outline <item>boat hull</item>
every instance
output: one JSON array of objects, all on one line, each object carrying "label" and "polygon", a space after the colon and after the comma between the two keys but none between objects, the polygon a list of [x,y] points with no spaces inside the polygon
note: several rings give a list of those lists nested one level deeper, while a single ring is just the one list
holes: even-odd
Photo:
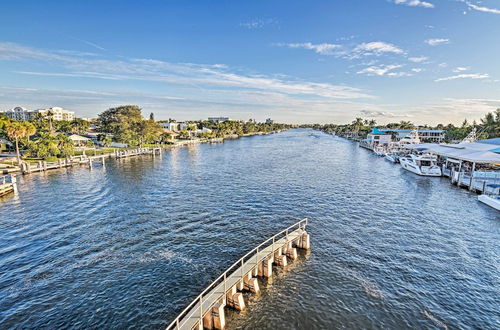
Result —
[{"label": "boat hull", "polygon": [[419,167],[407,161],[407,160],[402,159],[401,158],[400,163],[403,169],[407,170],[413,173],[421,176],[425,176],[440,177],[442,174],[440,168],[436,166],[430,167],[429,168],[425,167]]},{"label": "boat hull", "polygon": [[478,195],[478,200],[483,203],[499,211],[500,211],[500,199],[491,197],[492,196],[484,195],[480,195],[479,197]]}]

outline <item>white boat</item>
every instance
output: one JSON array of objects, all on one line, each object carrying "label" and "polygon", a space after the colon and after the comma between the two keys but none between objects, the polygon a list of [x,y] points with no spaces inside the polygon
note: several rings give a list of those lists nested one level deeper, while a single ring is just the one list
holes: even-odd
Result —
[{"label": "white boat", "polygon": [[391,149],[393,150],[389,150],[385,155],[385,158],[393,163],[399,163],[400,154],[401,153],[394,149]]},{"label": "white boat", "polygon": [[374,152],[377,156],[381,156],[381,157],[385,156],[386,152],[385,154],[385,149],[381,146],[375,146],[373,150]]},{"label": "white boat", "polygon": [[423,176],[442,176],[441,168],[437,164],[437,160],[436,156],[429,154],[425,154],[419,155],[412,154],[400,158],[400,163],[403,168],[413,173]]},{"label": "white boat", "polygon": [[386,159],[393,163],[398,163],[399,161],[399,157],[397,155],[389,153],[385,154],[385,159]]},{"label": "white boat", "polygon": [[498,195],[487,195],[483,194],[483,195],[478,196],[478,200],[483,203],[495,209],[500,211],[500,196]]}]

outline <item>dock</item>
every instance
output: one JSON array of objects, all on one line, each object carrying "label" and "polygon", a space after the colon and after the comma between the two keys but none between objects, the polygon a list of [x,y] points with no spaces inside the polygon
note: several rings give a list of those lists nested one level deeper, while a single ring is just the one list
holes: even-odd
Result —
[{"label": "dock", "polygon": [[250,251],[232,265],[222,274],[208,286],[167,326],[166,330],[177,329],[189,330],[196,329],[224,329],[225,323],[224,308],[232,308],[240,311],[245,309],[245,303],[241,291],[256,293],[260,292],[257,277],[272,277],[272,264],[286,268],[287,262],[297,260],[297,248],[310,250],[310,241],[309,234],[305,231],[309,220],[303,219],[268,239]]},{"label": "dock", "polygon": [[60,159],[53,162],[49,162],[42,160],[35,162],[23,162],[20,167],[23,174],[27,174],[61,168],[72,167],[78,165],[87,165],[91,168],[96,164],[100,164],[105,168],[105,159],[113,157],[117,159],[125,158],[142,155],[153,155],[151,156],[161,155],[162,149],[160,148],[135,148],[137,149],[123,150],[118,150],[112,153],[108,153],[100,155],[89,156],[85,154],[78,156],[72,156],[65,159]]},{"label": "dock", "polygon": [[11,193],[17,193],[17,180],[15,176],[16,175],[2,175],[0,178],[0,197]]}]

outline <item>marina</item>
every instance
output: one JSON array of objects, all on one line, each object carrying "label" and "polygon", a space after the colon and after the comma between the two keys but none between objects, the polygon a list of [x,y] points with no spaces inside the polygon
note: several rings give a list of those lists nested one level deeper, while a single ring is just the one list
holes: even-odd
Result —
[{"label": "marina", "polygon": [[[373,128],[366,139],[354,139],[347,135],[347,139],[358,141],[359,147],[365,148],[395,164],[399,164],[404,169],[420,176],[441,177],[448,177],[451,184],[464,188],[476,193],[488,195],[481,200],[490,201],[490,197],[496,202],[496,196],[500,196],[500,138],[496,138],[477,141],[475,129],[463,141],[454,144],[436,143],[421,143],[419,130],[413,130],[405,135],[398,141],[392,141],[391,136],[386,133],[392,130]],[[425,137],[441,141],[442,137],[436,130],[426,130]],[[496,203],[486,203],[488,205],[496,205]],[[394,130],[406,132],[405,130]]]}]

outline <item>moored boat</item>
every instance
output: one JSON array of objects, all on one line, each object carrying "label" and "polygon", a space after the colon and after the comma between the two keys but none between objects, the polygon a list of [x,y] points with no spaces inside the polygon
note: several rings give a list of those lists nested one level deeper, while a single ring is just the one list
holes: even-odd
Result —
[{"label": "moored boat", "polygon": [[400,158],[400,163],[403,168],[409,171],[418,175],[425,176],[442,176],[441,168],[437,164],[437,160],[436,156],[429,154],[425,154],[419,155],[412,154]]},{"label": "moored boat", "polygon": [[478,195],[478,200],[483,203],[495,209],[500,211],[500,196],[498,195],[488,195],[484,194],[479,196]]}]

